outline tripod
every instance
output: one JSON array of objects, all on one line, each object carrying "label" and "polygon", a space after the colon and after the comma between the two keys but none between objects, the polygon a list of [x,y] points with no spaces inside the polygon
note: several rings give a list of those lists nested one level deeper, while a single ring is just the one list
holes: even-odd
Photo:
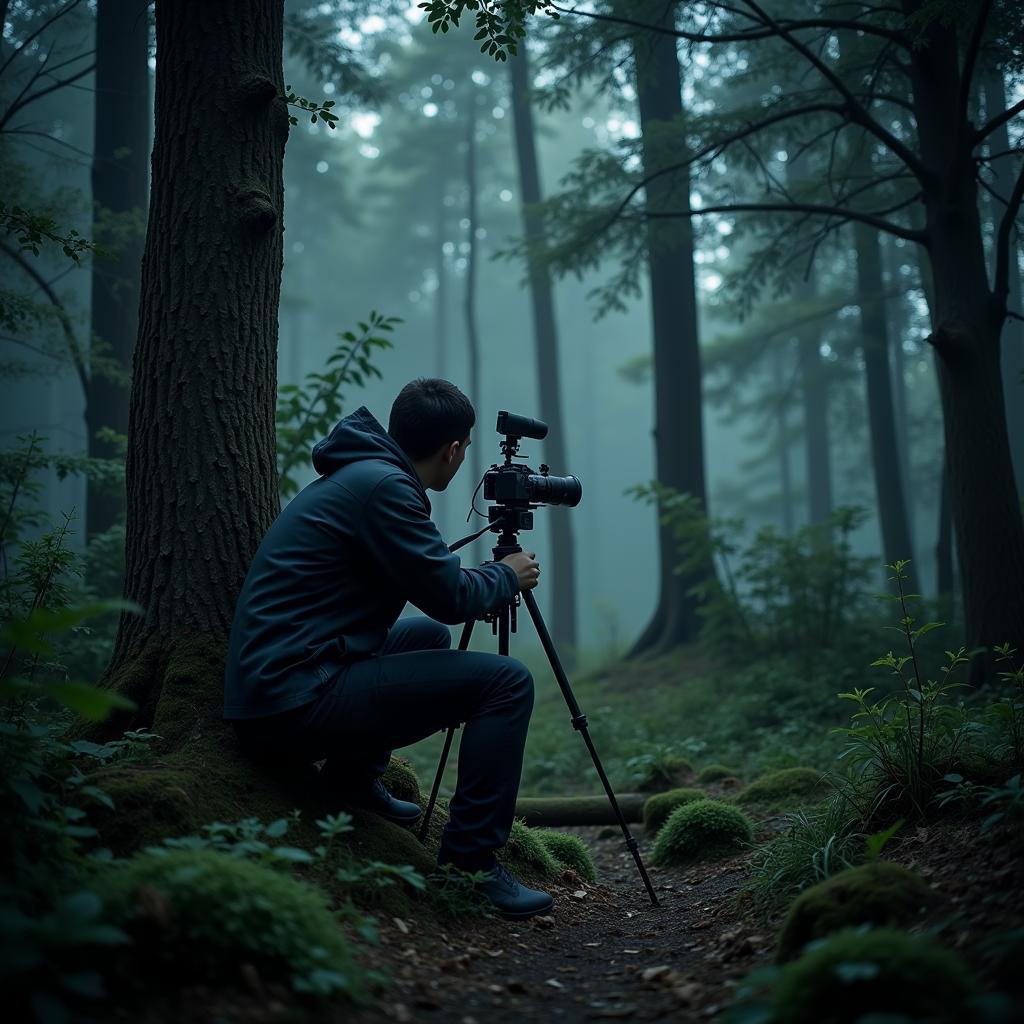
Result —
[{"label": "tripod", "polygon": [[[631,834],[588,731],[587,720],[576,699],[532,591],[526,590],[521,594],[570,713],[572,726],[583,738],[623,834],[626,846],[632,855],[653,906],[660,906],[640,855],[636,838]],[[510,633],[517,630],[517,602],[513,601],[487,616],[498,639],[498,654],[509,655]],[[419,831],[420,842],[424,841],[457,725],[449,726],[428,802]],[[515,530],[496,508],[492,508],[492,522],[502,522],[499,540],[493,549],[494,562],[521,550]],[[458,649],[464,651],[468,649],[475,621],[470,619],[464,625]],[[479,536],[479,532],[451,545],[452,552]],[[513,524],[518,522],[513,510],[509,510]]]}]

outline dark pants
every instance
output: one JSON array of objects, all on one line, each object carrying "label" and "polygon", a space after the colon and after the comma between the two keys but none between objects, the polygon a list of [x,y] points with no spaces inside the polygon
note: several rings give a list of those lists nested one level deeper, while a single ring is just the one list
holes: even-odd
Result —
[{"label": "dark pants", "polygon": [[533,678],[519,660],[497,654],[452,650],[449,628],[425,616],[398,620],[378,654],[342,667],[312,704],[267,718],[236,722],[240,739],[251,754],[312,762],[325,759],[326,779],[340,792],[355,790],[373,781],[385,770],[392,750],[412,744],[453,724],[465,723],[459,751],[457,783],[437,860],[471,870],[490,868],[494,862],[494,851],[505,845],[510,831],[522,768],[523,753],[533,702]]}]

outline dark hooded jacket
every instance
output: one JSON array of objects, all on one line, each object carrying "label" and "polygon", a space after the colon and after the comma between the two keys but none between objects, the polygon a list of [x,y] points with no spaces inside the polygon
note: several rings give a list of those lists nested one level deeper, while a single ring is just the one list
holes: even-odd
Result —
[{"label": "dark hooded jacket", "polygon": [[478,617],[513,600],[519,588],[516,570],[502,562],[466,569],[448,549],[430,518],[431,506],[411,460],[364,406],[340,420],[329,436],[313,448],[313,465],[322,477],[306,486],[282,511],[259,545],[238,599],[231,630],[225,677],[224,719],[262,718],[312,702],[339,665],[377,653],[407,601],[442,623],[455,624]]}]

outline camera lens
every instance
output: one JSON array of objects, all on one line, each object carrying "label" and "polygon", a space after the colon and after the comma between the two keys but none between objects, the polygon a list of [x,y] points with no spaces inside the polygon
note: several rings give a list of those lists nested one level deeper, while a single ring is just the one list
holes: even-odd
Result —
[{"label": "camera lens", "polygon": [[578,478],[572,475],[562,477],[537,474],[532,474],[527,477],[527,488],[529,500],[546,504],[573,507],[579,504],[582,498],[582,485]]}]

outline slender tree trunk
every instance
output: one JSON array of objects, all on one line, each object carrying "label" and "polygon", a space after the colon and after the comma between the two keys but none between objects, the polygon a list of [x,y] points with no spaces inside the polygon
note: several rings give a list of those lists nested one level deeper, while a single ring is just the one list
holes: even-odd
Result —
[{"label": "slender tree trunk", "polygon": [[[829,386],[827,369],[821,357],[820,344],[821,324],[816,322],[803,325],[797,331],[797,350],[803,414],[808,522],[813,525],[828,523],[833,507],[830,436],[828,413],[829,403]],[[801,189],[807,186],[803,179],[808,175],[806,156],[800,154],[786,163],[787,187]],[[810,266],[805,277],[797,281],[793,289],[793,297],[798,302],[810,302],[817,294],[817,283],[814,268]]]},{"label": "slender tree trunk", "polygon": [[[937,356],[952,509],[963,599],[967,647],[987,647],[1006,642],[1024,651],[1024,531],[1013,473],[1004,401],[1000,338],[1006,309],[988,285],[973,161],[967,146],[955,146],[960,124],[950,125],[950,113],[959,109],[958,43],[954,29],[937,19],[926,30],[926,39],[911,52],[911,77],[922,159],[934,172],[924,188],[924,204],[933,278],[935,329],[930,339]],[[991,672],[991,659],[979,658],[974,661],[973,679],[978,680]],[[909,13],[917,11],[919,0],[903,0]]]},{"label": "slender tree trunk", "polygon": [[[127,435],[130,371],[138,324],[140,274],[144,239],[143,225],[147,203],[149,163],[149,87],[147,10],[133,0],[98,0],[96,20],[95,138],[92,171],[93,207],[93,239],[113,252],[110,259],[95,259],[92,270],[90,369],[85,412],[88,456],[96,458],[118,458],[118,445],[98,439],[97,432],[103,426]],[[90,476],[87,487],[86,537],[104,532],[124,516],[125,494],[101,490]]]},{"label": "slender tree trunk", "polygon": [[[480,376],[480,356],[476,306],[478,200],[476,127],[477,121],[477,97],[474,84],[470,81],[468,85],[469,93],[468,114],[466,124],[466,154],[465,173],[467,189],[467,234],[469,245],[464,302],[464,314],[468,353],[470,397],[478,413],[478,434],[481,418],[487,412],[482,407]],[[471,488],[475,488],[481,477],[480,444],[478,439],[470,448]],[[482,541],[476,540],[468,547],[473,561],[480,563],[490,555],[484,552]]]},{"label": "slender tree trunk", "polygon": [[859,223],[854,225],[862,348],[864,360],[869,429],[877,504],[885,563],[913,558],[899,463],[899,439],[896,432],[893,407],[887,326],[884,307],[880,244],[877,229]]},{"label": "slender tree trunk", "polygon": [[788,425],[788,403],[783,352],[778,347],[773,351],[772,360],[773,384],[777,398],[776,407],[776,429],[779,465],[780,495],[780,515],[783,534],[788,537],[793,533],[794,525]]},{"label": "slender tree trunk", "polygon": [[[1010,316],[1004,324],[1001,341],[1004,394],[1011,453],[1018,495],[1024,491],[1024,323]],[[993,191],[1005,202],[1013,190],[1015,162],[1010,150],[1007,124],[1003,123],[989,138],[989,152],[1006,155],[996,157],[991,165],[994,172]],[[987,117],[996,116],[1006,108],[1006,97],[1001,71],[993,70],[985,74],[983,82]],[[1011,237],[1008,308],[1019,316],[1024,316],[1024,307],[1016,241]],[[1003,207],[1002,203],[990,200],[989,204],[997,226]]]},{"label": "slender tree trunk", "polygon": [[[552,285],[549,273],[542,259],[544,243],[543,223],[535,208],[541,202],[541,189],[532,109],[529,96],[531,81],[526,42],[520,44],[518,54],[508,61],[511,80],[513,120],[521,191],[524,234],[531,248],[528,260],[541,417],[548,425],[548,435],[544,442],[547,459],[557,473],[564,474],[568,467],[562,418],[557,336]],[[552,635],[565,661],[573,662],[577,645],[576,616],[575,561],[571,520],[567,510],[554,508],[549,511],[552,549]]]},{"label": "slender tree trunk", "polygon": [[[688,217],[669,221],[649,220],[648,247],[654,350],[655,427],[656,473],[659,483],[693,495],[707,511],[704,469],[701,362],[697,323],[692,228]],[[638,105],[640,114],[644,171],[648,175],[659,167],[680,162],[684,140],[680,74],[675,39],[667,35],[648,33],[634,37]],[[663,526],[659,532],[659,598],[655,613],[629,654],[655,653],[698,638],[700,624],[697,599],[688,591],[714,575],[710,557],[699,569],[676,574],[679,557],[671,530]],[[646,189],[647,205],[651,209],[689,209],[689,179],[685,171],[655,179]],[[630,4],[630,16],[649,23],[673,24],[674,6],[651,0]]]},{"label": "slender tree trunk", "polygon": [[936,591],[938,598],[949,602],[954,596],[954,561],[951,504],[948,468],[943,457],[939,493],[939,515],[936,548]]},{"label": "slender tree trunk", "polygon": [[158,58],[152,196],[142,273],[142,293],[130,405],[127,480],[126,595],[144,606],[144,616],[123,616],[109,672],[117,669],[152,639],[163,649],[205,637],[221,641],[227,636],[236,598],[254,552],[279,510],[275,456],[275,403],[278,315],[282,265],[283,154],[289,128],[282,73],[282,6],[279,0],[223,0],[215,5],[157,0],[156,15]]},{"label": "slender tree trunk", "polygon": [[910,441],[904,339],[907,323],[900,286],[899,253],[891,237],[883,241],[883,258],[887,273],[885,308],[891,339],[891,369],[894,420],[897,437],[899,441],[899,458],[901,475],[908,512],[908,522],[912,542],[914,535],[914,501],[910,465]]}]

